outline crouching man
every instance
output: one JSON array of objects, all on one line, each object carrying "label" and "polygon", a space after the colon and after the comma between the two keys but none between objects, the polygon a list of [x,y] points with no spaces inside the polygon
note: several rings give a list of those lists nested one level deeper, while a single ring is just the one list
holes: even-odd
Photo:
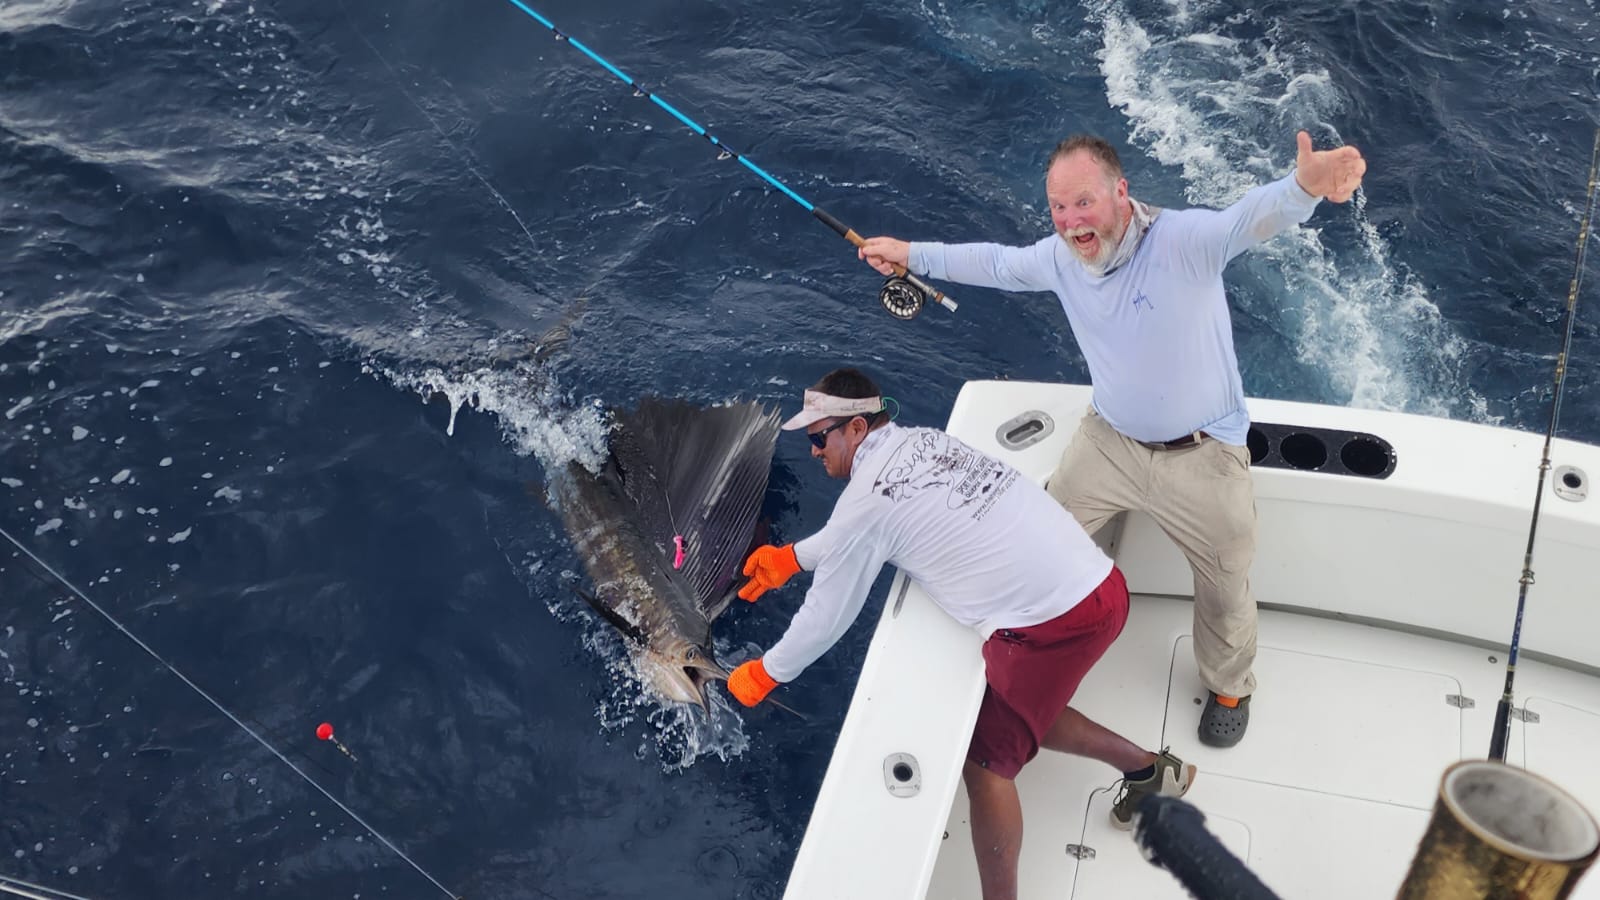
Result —
[{"label": "crouching man", "polygon": [[877,385],[857,369],[833,370],[804,394],[803,410],[783,424],[784,430],[804,429],[828,475],[848,482],[827,524],[818,532],[791,545],[759,547],[747,561],[741,597],[752,602],[802,570],[814,572],[812,585],[784,636],[763,656],[740,665],[728,680],[729,691],[746,706],[758,705],[779,683],[791,681],[839,639],[857,617],[874,580],[885,563],[899,567],[951,616],[985,635],[986,689],[963,771],[984,900],[1015,899],[1023,814],[1013,778],[1041,747],[1104,761],[1124,774],[1123,786],[1110,814],[1114,825],[1126,831],[1144,795],[1180,796],[1188,790],[1196,770],[1166,751],[1148,752],[1068,706],[1081,680],[1120,633],[1128,617],[1129,599],[1124,578],[1073,517],[1040,487],[1007,466],[937,429],[893,425]]}]

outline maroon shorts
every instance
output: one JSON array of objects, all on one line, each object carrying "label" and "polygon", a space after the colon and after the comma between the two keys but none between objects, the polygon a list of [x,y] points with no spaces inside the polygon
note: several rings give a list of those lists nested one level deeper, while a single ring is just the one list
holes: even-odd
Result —
[{"label": "maroon shorts", "polygon": [[1068,705],[1085,675],[1122,631],[1128,617],[1129,597],[1123,574],[1114,566],[1106,579],[1080,603],[1055,619],[1025,628],[996,630],[982,646],[988,684],[968,752],[968,759],[1007,779],[1014,779],[1022,767],[1036,755],[1048,730]]}]

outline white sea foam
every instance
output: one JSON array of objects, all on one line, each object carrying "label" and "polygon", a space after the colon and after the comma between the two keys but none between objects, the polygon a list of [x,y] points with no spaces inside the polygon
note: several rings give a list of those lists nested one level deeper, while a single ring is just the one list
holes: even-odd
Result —
[{"label": "white sea foam", "polygon": [[[712,757],[725,761],[746,752],[751,742],[744,732],[742,713],[734,708],[722,689],[709,691],[710,715],[693,706],[662,702],[649,688],[649,681],[610,626],[602,624],[584,636],[584,647],[604,659],[610,676],[610,691],[595,713],[603,728],[609,731],[628,731],[636,724],[642,725],[635,757],[642,760],[654,755],[665,772],[686,770],[701,758]],[[717,648],[718,659],[726,656],[726,648]]]},{"label": "white sea foam", "polygon": [[507,441],[520,453],[533,455],[549,471],[557,470],[573,460],[596,472],[603,462],[608,426],[600,410],[590,405],[570,406],[550,380],[530,363],[520,363],[509,369],[482,368],[463,372],[449,372],[433,366],[416,373],[381,370],[391,382],[420,394],[426,399],[442,395],[450,404],[446,433],[453,435],[458,415],[464,407],[494,415]]}]

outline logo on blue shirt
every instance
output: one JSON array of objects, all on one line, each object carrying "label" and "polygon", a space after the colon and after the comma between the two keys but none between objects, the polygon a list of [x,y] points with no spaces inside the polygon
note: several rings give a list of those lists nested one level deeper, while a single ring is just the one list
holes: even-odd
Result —
[{"label": "logo on blue shirt", "polygon": [[1132,303],[1136,309],[1154,310],[1154,305],[1150,298],[1141,291],[1137,291]]}]

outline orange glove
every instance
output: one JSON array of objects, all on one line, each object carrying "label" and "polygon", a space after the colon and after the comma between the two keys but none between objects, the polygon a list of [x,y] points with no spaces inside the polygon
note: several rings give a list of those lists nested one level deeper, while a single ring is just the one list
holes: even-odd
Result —
[{"label": "orange glove", "polygon": [[770,692],[778,686],[778,682],[774,681],[767,673],[761,659],[757,658],[746,662],[735,668],[728,678],[727,685],[730,693],[746,707],[754,707],[764,700]]},{"label": "orange glove", "polygon": [[749,602],[754,602],[768,590],[783,586],[791,577],[801,571],[792,543],[780,547],[765,545],[756,548],[750,555],[743,568],[743,574],[752,578],[738,592],[739,597]]}]

